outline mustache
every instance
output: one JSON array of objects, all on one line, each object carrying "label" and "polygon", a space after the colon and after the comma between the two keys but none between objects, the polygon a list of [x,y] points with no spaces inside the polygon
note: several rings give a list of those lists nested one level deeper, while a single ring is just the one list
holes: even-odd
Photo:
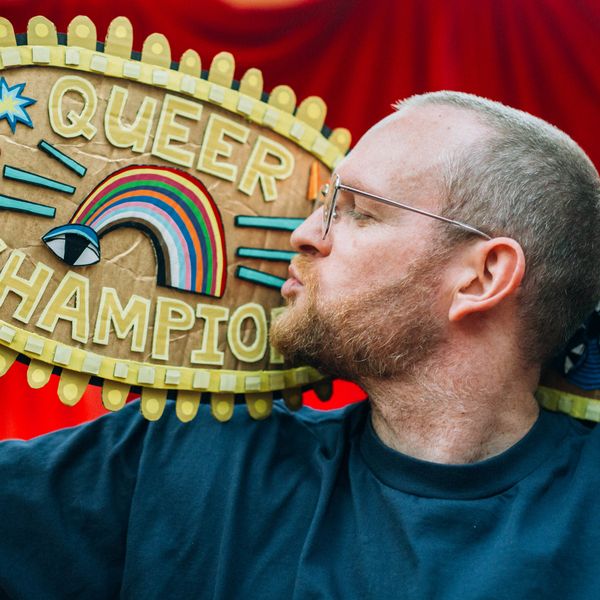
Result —
[{"label": "mustache", "polygon": [[313,259],[306,255],[302,254],[298,254],[292,259],[291,263],[294,269],[299,276],[303,284],[307,278],[310,279],[314,278],[312,274],[312,265]]},{"label": "mustache", "polygon": [[[316,301],[319,289],[319,283],[314,270],[314,260],[308,256],[302,254],[298,254],[291,260],[291,268],[293,269],[293,273],[304,287],[308,295],[312,302]],[[287,298],[285,302],[289,305],[294,303],[294,299]]]},{"label": "mustache", "polygon": [[310,290],[315,290],[316,286],[316,282],[313,267],[313,259],[303,254],[297,254],[292,260],[291,264],[294,270],[294,272],[305,287]]}]

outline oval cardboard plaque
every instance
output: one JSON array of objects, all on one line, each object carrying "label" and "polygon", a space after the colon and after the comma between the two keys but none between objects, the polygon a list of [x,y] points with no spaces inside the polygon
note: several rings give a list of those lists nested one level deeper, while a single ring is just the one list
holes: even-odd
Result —
[{"label": "oval cardboard plaque", "polygon": [[0,163],[2,167],[0,206],[0,370],[3,374],[19,355],[29,358],[28,383],[33,387],[45,386],[52,372],[60,372],[59,397],[66,404],[76,404],[90,381],[102,384],[105,407],[118,411],[131,389],[141,393],[143,414],[150,419],[160,418],[167,395],[177,396],[177,413],[183,422],[192,418],[202,397],[211,404],[216,419],[228,420],[236,398],[245,397],[251,416],[267,417],[274,393],[296,405],[301,391],[323,380],[319,372],[307,367],[288,369],[268,343],[268,328],[281,303],[279,291],[293,253],[289,245],[289,233],[310,213],[317,189],[350,146],[350,134],[342,128],[324,135],[325,104],[317,97],[306,98],[297,108],[294,91],[283,85],[264,95],[260,70],[251,69],[235,82],[233,56],[219,53],[203,73],[199,55],[190,49],[173,67],[167,40],[157,33],[146,38],[141,55],[132,54],[133,36],[130,22],[121,16],[112,22],[102,51],[98,50],[94,23],[80,16],[69,25],[67,37],[57,35],[54,24],[41,16],[31,19],[26,36],[15,36],[10,22],[0,18]]}]

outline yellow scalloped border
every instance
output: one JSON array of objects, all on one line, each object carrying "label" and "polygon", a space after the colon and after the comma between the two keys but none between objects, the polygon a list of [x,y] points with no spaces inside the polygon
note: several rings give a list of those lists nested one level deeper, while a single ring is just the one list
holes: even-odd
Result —
[{"label": "yellow scalloped border", "polygon": [[554,411],[566,413],[576,418],[596,422],[600,422],[600,400],[589,398],[543,386],[539,386],[535,393],[537,401],[545,408]]},{"label": "yellow scalloped border", "polygon": [[283,389],[300,387],[320,381],[324,377],[312,367],[301,367],[285,370],[272,370],[250,371],[178,367],[111,358],[61,343],[47,337],[18,328],[0,320],[0,344],[9,349],[33,360],[38,360],[50,365],[125,384],[132,386],[149,387],[168,390],[203,391],[220,393],[271,392]]},{"label": "yellow scalloped border", "polygon": [[[142,389],[142,409],[144,413],[144,398],[154,406],[154,410],[145,410],[145,416],[149,418],[160,409],[161,415],[168,390],[177,392],[178,401],[199,402],[202,393],[208,393],[218,401],[212,411],[219,420],[226,420],[231,417],[235,394],[244,394],[251,414],[254,418],[263,418],[261,407],[269,408],[273,392],[281,391],[286,402],[292,408],[300,408],[302,388],[323,381],[323,376],[313,368],[305,367],[276,371],[240,371],[166,366],[105,357],[85,350],[68,346],[52,339],[29,332],[0,321],[0,376],[7,372],[19,355],[30,358],[27,380],[31,388],[40,388],[47,384],[54,367],[62,368],[58,391],[59,397],[64,404],[73,405],[78,402],[92,377],[100,377],[103,381],[103,403],[108,410],[120,410],[131,388],[136,387]],[[218,402],[226,402],[227,411]],[[156,400],[155,395],[162,397],[162,401]],[[181,412],[187,414],[185,407]]]},{"label": "yellow scalloped border", "polygon": [[195,51],[189,50],[183,53],[177,70],[171,68],[171,53],[167,39],[159,34],[151,34],[144,42],[140,60],[132,59],[133,32],[130,22],[124,17],[114,18],[109,27],[103,52],[96,51],[96,28],[89,18],[82,16],[75,17],[68,26],[67,45],[59,45],[55,25],[44,17],[37,16],[28,21],[27,45],[17,45],[13,27],[8,19],[0,18],[0,69],[29,66],[50,66],[124,79],[179,93],[198,100],[211,103],[270,129],[292,141],[319,159],[330,168],[334,168],[344,156],[352,142],[350,132],[344,128],[335,128],[327,138],[321,133],[326,113],[326,106],[321,98],[314,96],[308,97],[296,107],[296,95],[290,87],[281,84],[273,89],[266,102],[262,100],[263,85],[262,74],[257,68],[250,69],[241,77],[239,89],[233,89],[235,61],[229,52],[221,52],[214,57],[208,71],[208,79],[201,78],[201,59]]}]

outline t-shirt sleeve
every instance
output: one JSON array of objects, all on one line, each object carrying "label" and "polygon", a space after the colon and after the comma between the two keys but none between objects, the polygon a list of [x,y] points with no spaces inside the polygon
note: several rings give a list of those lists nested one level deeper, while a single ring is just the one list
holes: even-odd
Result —
[{"label": "t-shirt sleeve", "polygon": [[137,407],[127,406],[118,413],[108,415],[84,426],[58,431],[27,442],[13,441],[0,443],[0,597],[19,598],[55,598],[78,597],[89,599],[118,597],[126,547],[126,538],[130,509],[147,422],[137,414]]}]

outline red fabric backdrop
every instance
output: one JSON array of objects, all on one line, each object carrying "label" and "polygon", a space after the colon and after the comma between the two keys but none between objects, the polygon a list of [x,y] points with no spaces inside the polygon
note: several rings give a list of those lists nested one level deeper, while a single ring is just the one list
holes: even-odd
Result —
[{"label": "red fabric backdrop", "polygon": [[[147,35],[158,30],[169,38],[174,61],[189,47],[199,51],[205,68],[216,53],[226,49],[235,55],[238,75],[253,66],[263,69],[266,91],[281,83],[290,84],[300,99],[313,94],[321,95],[329,106],[328,126],[348,126],[356,140],[370,125],[390,112],[390,105],[397,99],[425,91],[447,89],[467,91],[501,101],[543,117],[569,133],[587,151],[596,165],[600,165],[598,110],[600,98],[600,2],[596,0],[305,0],[286,7],[236,9],[218,0],[194,3],[177,0],[166,2],[131,0],[117,10],[104,0],[2,0],[0,14],[10,19],[17,32],[25,30],[29,18],[40,13],[52,19],[62,32],[76,14],[86,14],[94,20],[101,40],[113,16],[127,15],[134,25],[135,47],[138,51]],[[93,417],[102,412],[98,391],[91,390],[75,409],[64,408],[56,398],[56,379],[40,392],[27,389],[24,366],[17,364],[0,382],[0,437],[13,436],[26,437]],[[355,387],[338,383],[331,407],[362,396]],[[312,404],[318,404],[312,395],[305,399]]]}]

